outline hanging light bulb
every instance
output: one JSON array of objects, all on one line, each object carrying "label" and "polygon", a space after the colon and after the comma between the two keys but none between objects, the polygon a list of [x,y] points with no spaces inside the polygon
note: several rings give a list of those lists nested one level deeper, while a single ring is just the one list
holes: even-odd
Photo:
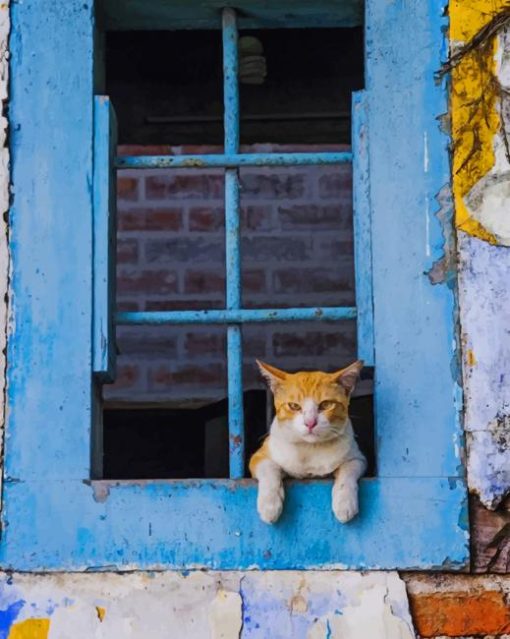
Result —
[{"label": "hanging light bulb", "polygon": [[263,50],[263,46],[258,38],[251,36],[242,36],[239,40],[239,81],[244,84],[259,85],[263,84],[267,74],[267,68]]}]

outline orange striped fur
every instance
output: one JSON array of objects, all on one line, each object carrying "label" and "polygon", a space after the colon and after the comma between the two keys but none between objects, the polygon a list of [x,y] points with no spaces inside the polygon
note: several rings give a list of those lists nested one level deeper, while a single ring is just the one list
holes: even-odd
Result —
[{"label": "orange striped fur", "polygon": [[333,492],[333,510],[340,521],[349,521],[357,512],[357,481],[365,470],[366,462],[356,443],[348,413],[350,397],[363,363],[358,361],[343,369],[330,373],[317,371],[289,373],[262,362],[257,362],[274,395],[275,416],[268,436],[258,450],[252,455],[249,465],[250,473],[260,482],[257,505],[261,518],[269,524],[277,520],[283,507],[284,491],[282,480],[284,476],[298,477],[335,476]]}]

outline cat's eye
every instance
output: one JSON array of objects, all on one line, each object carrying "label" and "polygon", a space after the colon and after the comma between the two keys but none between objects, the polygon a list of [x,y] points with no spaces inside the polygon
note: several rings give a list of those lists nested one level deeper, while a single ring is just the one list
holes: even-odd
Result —
[{"label": "cat's eye", "polygon": [[318,407],[320,412],[321,411],[331,409],[335,406],[336,402],[332,400],[325,400],[320,403]]},{"label": "cat's eye", "polygon": [[292,402],[290,402],[289,401],[288,406],[292,411],[296,411],[296,412],[301,410],[301,406],[299,404]]}]

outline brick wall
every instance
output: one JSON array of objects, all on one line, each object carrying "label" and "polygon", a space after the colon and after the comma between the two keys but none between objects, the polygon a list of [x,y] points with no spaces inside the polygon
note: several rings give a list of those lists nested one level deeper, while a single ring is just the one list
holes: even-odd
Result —
[{"label": "brick wall", "polygon": [[[248,307],[336,305],[354,304],[351,166],[339,167],[302,167],[291,169],[245,169],[241,171],[242,192],[242,254],[244,305]],[[223,170],[174,170],[120,171],[118,179],[118,308],[126,310],[158,310],[223,308],[225,301]],[[165,402],[218,399],[226,394],[225,329],[188,326],[184,327],[123,327],[118,330],[119,370],[116,384],[105,389],[105,398],[111,401]],[[355,322],[333,324],[301,323],[297,325],[247,326],[243,330],[245,349],[245,386],[253,387],[260,383],[254,364],[255,356],[289,369],[339,367],[355,357]],[[218,147],[122,147],[119,153],[185,153],[218,152]],[[336,150],[343,147],[299,147],[259,145],[244,150]]]}]

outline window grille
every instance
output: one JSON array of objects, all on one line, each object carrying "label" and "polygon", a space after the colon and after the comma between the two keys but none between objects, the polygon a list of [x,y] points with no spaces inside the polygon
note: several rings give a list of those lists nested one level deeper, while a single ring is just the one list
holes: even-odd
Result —
[{"label": "window grille", "polygon": [[[240,232],[240,192],[239,171],[240,167],[287,167],[309,165],[336,165],[353,161],[353,152],[279,153],[240,153],[240,111],[238,69],[239,56],[236,11],[228,8],[223,10],[222,20],[224,107],[224,153],[211,155],[153,156],[121,156],[116,158],[115,167],[121,169],[174,168],[223,168],[225,172],[225,218],[226,308],[221,310],[208,310],[149,312],[120,312],[115,315],[115,324],[132,325],[206,324],[227,325],[227,376],[230,478],[237,479],[244,477],[245,461],[242,366],[242,324],[258,322],[333,321],[357,318],[359,353],[367,365],[373,365],[373,356],[370,228],[367,186],[368,181],[366,151],[363,147],[363,102],[359,93],[354,96],[354,185],[359,184],[362,188],[355,188],[355,207],[356,307],[343,307],[247,309],[242,308]],[[96,127],[112,129],[106,118],[96,117]],[[105,308],[112,303],[113,287],[107,293],[103,290]],[[103,176],[107,176],[109,169],[105,155]],[[96,130],[96,138],[104,138],[104,130]],[[98,277],[98,286],[103,287],[106,278]],[[97,97],[98,106],[108,98]],[[96,339],[98,344],[106,343],[100,336]],[[108,189],[98,185],[97,192]],[[110,301],[106,303],[106,294],[110,296]],[[103,321],[95,329],[100,331]],[[109,176],[107,182],[112,183],[113,179]],[[108,351],[113,351],[111,342]]]}]

